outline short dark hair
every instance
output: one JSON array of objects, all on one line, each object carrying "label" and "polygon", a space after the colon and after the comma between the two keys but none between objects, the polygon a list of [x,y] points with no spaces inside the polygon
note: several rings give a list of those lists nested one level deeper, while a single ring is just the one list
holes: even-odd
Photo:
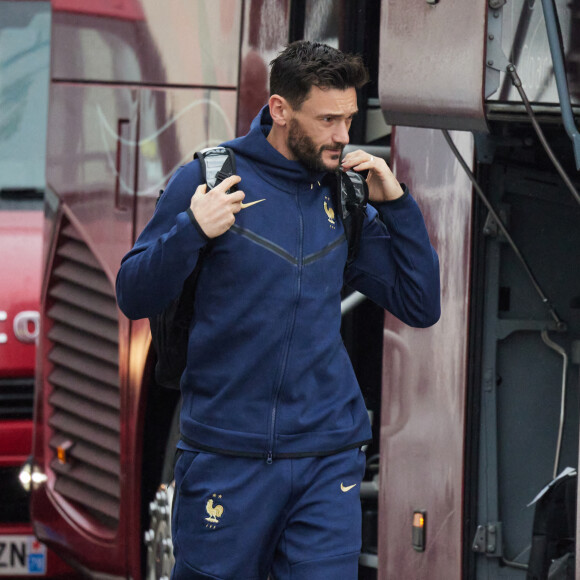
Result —
[{"label": "short dark hair", "polygon": [[322,43],[301,40],[289,44],[276,58],[271,61],[270,84],[270,95],[277,94],[285,98],[294,109],[298,110],[306,99],[313,85],[322,89],[334,89],[361,88],[369,79],[368,72],[360,56],[343,53],[339,50]]}]

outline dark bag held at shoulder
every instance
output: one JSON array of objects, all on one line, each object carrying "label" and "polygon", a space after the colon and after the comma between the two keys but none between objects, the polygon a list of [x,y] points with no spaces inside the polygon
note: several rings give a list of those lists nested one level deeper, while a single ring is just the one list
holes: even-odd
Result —
[{"label": "dark bag held at shoulder", "polygon": [[[155,368],[155,379],[158,385],[179,390],[181,377],[186,367],[189,331],[194,311],[194,297],[198,276],[203,260],[202,250],[195,268],[185,281],[181,294],[170,303],[162,313],[149,319],[153,345],[157,356],[157,362]],[[335,203],[342,221],[348,246],[347,268],[355,258],[366,212],[368,197],[368,188],[363,177],[352,171],[340,172],[337,179],[337,195],[339,202]],[[236,167],[234,154],[231,149],[223,147],[215,147],[202,150],[194,155],[200,162],[202,175],[209,191],[229,176],[235,174]],[[234,191],[238,188],[234,186],[227,193]]]}]

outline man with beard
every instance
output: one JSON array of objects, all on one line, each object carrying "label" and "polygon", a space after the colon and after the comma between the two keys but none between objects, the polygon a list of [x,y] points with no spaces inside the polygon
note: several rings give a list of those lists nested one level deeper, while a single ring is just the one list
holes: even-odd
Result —
[{"label": "man with beard", "polygon": [[[356,89],[365,83],[368,75],[360,59],[322,44],[301,41],[290,45],[271,62],[270,97],[245,136],[224,144],[235,151],[236,173],[208,192],[196,160],[174,174],[152,218],[122,263],[117,279],[118,304],[129,319],[155,316],[180,292],[184,281],[201,259],[190,331],[187,366],[181,380],[181,437],[175,469],[176,490],[172,524],[175,560],[173,579],[205,578],[240,579],[338,578],[355,580],[361,541],[361,514],[358,490],[366,466],[362,448],[372,436],[367,411],[341,336],[341,289],[346,282],[411,326],[424,327],[434,324],[440,315],[438,258],[430,243],[421,212],[406,187],[400,185],[385,162],[357,149],[340,160],[357,107]],[[370,197],[356,258],[347,266],[347,242],[335,203],[336,171],[366,171]],[[228,194],[230,187],[239,184],[241,190]]]}]

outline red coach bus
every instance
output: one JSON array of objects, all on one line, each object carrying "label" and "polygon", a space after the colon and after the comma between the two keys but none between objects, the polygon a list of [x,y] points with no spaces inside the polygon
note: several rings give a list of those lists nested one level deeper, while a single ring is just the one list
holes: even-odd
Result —
[{"label": "red coach bus", "polygon": [[[535,504],[528,505],[542,488],[568,466],[570,482],[578,462],[578,381],[580,313],[577,141],[573,126],[579,98],[579,1],[489,0],[364,1],[286,0],[157,1],[153,0],[53,0],[45,214],[45,249],[33,459],[28,468],[46,478],[32,486],[32,513],[36,535],[90,578],[165,578],[171,573],[169,514],[178,394],[155,385],[148,321],[127,321],[115,306],[114,281],[121,259],[151,216],[157,195],[177,166],[190,160],[195,151],[244,133],[267,96],[268,63],[289,40],[315,39],[364,56],[373,80],[359,95],[359,113],[350,140],[390,159],[397,177],[409,185],[422,208],[442,265],[443,315],[438,324],[427,330],[410,329],[345,289],[343,335],[365,396],[375,435],[361,492],[364,531],[359,578],[448,580],[525,579],[533,556]],[[565,566],[573,566],[575,526],[561,555]],[[575,492],[564,512],[575,523]],[[518,90],[518,77],[532,106],[527,109]]]}]

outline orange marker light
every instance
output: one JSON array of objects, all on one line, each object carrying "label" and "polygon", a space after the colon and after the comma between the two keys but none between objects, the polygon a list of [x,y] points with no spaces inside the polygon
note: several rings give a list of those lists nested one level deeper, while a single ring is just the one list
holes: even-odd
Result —
[{"label": "orange marker light", "polygon": [[73,446],[73,442],[67,440],[57,446],[56,450],[57,452],[57,458],[59,462],[64,465],[68,463],[70,458],[69,453]]},{"label": "orange marker light", "polygon": [[416,510],[413,512],[412,529],[412,545],[415,550],[421,552],[425,551],[426,539],[426,510]]}]

